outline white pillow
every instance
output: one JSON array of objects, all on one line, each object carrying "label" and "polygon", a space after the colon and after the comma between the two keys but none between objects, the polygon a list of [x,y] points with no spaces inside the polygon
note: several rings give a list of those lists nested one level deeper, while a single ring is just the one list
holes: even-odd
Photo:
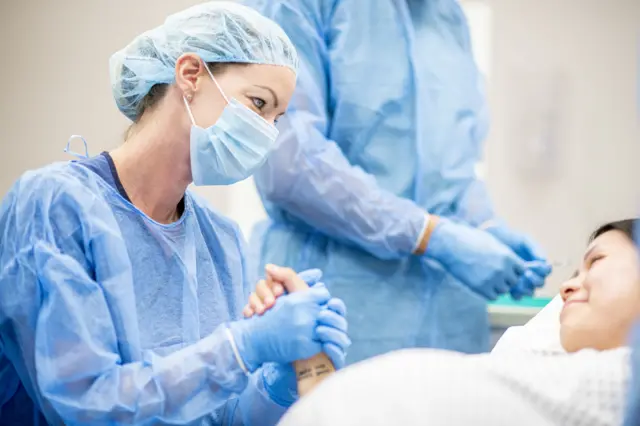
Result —
[{"label": "white pillow", "polygon": [[495,346],[492,352],[501,354],[507,352],[519,351],[534,352],[557,353],[565,353],[560,342],[560,328],[559,317],[563,304],[561,297],[558,295],[524,326],[509,327]]}]

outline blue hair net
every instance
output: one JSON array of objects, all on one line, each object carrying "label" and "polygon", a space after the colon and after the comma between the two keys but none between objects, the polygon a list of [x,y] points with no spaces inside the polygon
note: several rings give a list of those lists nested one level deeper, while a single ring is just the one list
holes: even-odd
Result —
[{"label": "blue hair net", "polygon": [[135,120],[140,102],[155,84],[172,84],[175,79],[175,65],[178,58],[185,53],[195,53],[208,63],[245,63],[278,65],[288,67],[297,73],[298,59],[294,46],[281,28],[274,22],[248,7],[229,1],[210,1],[187,9],[168,17],[164,24],[137,37],[127,46],[113,55],[110,60],[110,73],[113,96],[119,109],[131,120]]}]

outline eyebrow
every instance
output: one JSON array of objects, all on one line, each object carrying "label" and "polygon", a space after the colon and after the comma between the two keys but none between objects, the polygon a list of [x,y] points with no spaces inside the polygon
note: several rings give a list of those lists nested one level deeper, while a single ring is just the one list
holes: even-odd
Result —
[{"label": "eyebrow", "polygon": [[258,87],[266,90],[270,92],[272,95],[274,99],[274,102],[276,109],[279,105],[279,100],[276,94],[271,88],[264,86],[259,85],[255,85],[255,87]]}]

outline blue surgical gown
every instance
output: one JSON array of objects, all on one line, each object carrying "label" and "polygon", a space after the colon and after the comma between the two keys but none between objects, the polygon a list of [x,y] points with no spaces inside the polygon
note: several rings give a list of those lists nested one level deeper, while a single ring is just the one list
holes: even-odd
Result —
[{"label": "blue surgical gown", "polygon": [[638,323],[632,335],[632,339],[631,343],[632,347],[631,364],[632,376],[627,401],[627,405],[624,426],[640,426],[640,323]]},{"label": "blue surgical gown", "polygon": [[[235,224],[212,211],[202,199],[187,191],[181,220],[169,225],[157,224],[128,202],[116,188],[89,168],[77,163],[64,163],[24,174],[7,195],[0,210],[0,303],[0,368],[10,363],[9,374],[0,370],[2,384],[20,382],[50,424],[127,424],[260,425],[275,424],[286,409],[274,401],[265,387],[261,369],[248,378],[237,362],[227,337],[225,323],[239,319],[251,282],[246,268],[242,237]],[[0,398],[11,398],[11,390]]]},{"label": "blue surgical gown", "polygon": [[488,117],[481,78],[473,59],[467,24],[460,6],[453,0],[247,0],[243,1],[278,22],[295,44],[302,61],[297,86],[286,115],[278,123],[281,145],[255,177],[257,186],[271,220],[254,229],[253,245],[261,250],[261,264],[272,262],[298,268],[321,267],[332,294],[343,299],[349,308],[350,337],[354,341],[347,358],[351,362],[404,347],[434,347],[473,353],[489,349],[489,327],[486,302],[448,274],[438,263],[411,256],[423,231],[426,211],[476,225],[495,216],[484,185],[476,179],[475,168],[488,127]]}]

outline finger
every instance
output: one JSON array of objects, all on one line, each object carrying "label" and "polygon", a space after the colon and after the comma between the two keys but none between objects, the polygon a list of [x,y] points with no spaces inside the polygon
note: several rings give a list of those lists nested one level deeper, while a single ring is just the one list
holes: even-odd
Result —
[{"label": "finger", "polygon": [[523,296],[518,286],[511,288],[510,294],[512,298],[513,299],[517,301],[521,300]]},{"label": "finger", "polygon": [[351,343],[350,339],[346,333],[331,327],[322,326],[318,326],[315,331],[316,339],[323,344],[327,343],[331,343],[339,347],[344,349],[349,347]]},{"label": "finger", "polygon": [[544,279],[552,272],[552,266],[545,261],[540,261],[538,260],[536,261],[527,262],[526,265],[528,269],[533,271],[536,274]]},{"label": "finger", "polygon": [[492,289],[487,289],[489,290],[485,290],[482,294],[486,299],[490,301],[494,301],[497,300],[497,296],[496,292]]},{"label": "finger", "polygon": [[520,278],[524,272],[520,273],[517,272],[516,269],[513,269],[505,271],[504,280],[509,288],[512,288],[517,285],[520,279]]},{"label": "finger", "polygon": [[522,292],[522,289],[520,289],[520,286],[516,286],[511,288],[511,298],[514,300],[521,300],[524,295]]},{"label": "finger", "polygon": [[255,292],[260,299],[266,309],[272,307],[275,302],[275,297],[269,285],[267,285],[267,281],[262,280],[257,284]]},{"label": "finger", "polygon": [[494,286],[494,292],[498,295],[504,294],[508,292],[513,286],[508,283],[509,282],[504,281]]},{"label": "finger", "polygon": [[284,287],[280,284],[272,281],[271,285],[271,289],[273,293],[273,294],[276,298],[284,294]]},{"label": "finger", "polygon": [[526,296],[531,296],[533,293],[533,288],[531,284],[527,280],[524,276],[523,276],[518,284],[514,287],[512,289],[511,293],[512,297],[516,296],[518,300]]},{"label": "finger", "polygon": [[317,303],[321,305],[326,304],[331,298],[329,291],[323,286],[314,286],[306,292],[309,298]]},{"label": "finger", "polygon": [[532,270],[528,270],[525,274],[524,276],[526,280],[529,284],[532,291],[533,292],[536,288],[540,288],[544,286],[545,282],[545,277],[539,275]]},{"label": "finger", "polygon": [[343,368],[346,362],[346,354],[344,350],[339,347],[331,343],[327,343],[322,345],[324,353],[328,356],[336,370]]},{"label": "finger", "polygon": [[341,299],[335,298],[331,298],[327,304],[327,308],[339,314],[344,317],[348,316],[347,315],[347,309],[345,304]]},{"label": "finger", "polygon": [[318,314],[317,321],[318,325],[322,325],[334,328],[343,332],[347,331],[348,324],[346,319],[341,315],[331,310],[327,309],[322,311]]},{"label": "finger", "polygon": [[243,311],[243,315],[245,318],[249,318],[253,316],[254,314],[254,312],[252,308],[247,304],[244,308]]},{"label": "finger", "polygon": [[513,264],[512,263],[512,268],[517,277],[523,275],[527,268],[527,266],[526,262],[514,253],[511,260],[512,260]]},{"label": "finger", "polygon": [[300,278],[304,281],[310,286],[314,285],[317,282],[321,280],[322,276],[322,271],[319,269],[310,269],[301,272],[298,274]]},{"label": "finger", "polygon": [[287,292],[291,293],[307,289],[309,287],[306,282],[299,277],[297,273],[290,268],[285,268],[270,264],[267,264],[265,269],[270,278],[283,285]]},{"label": "finger", "polygon": [[250,297],[249,298],[249,304],[251,308],[256,314],[261,315],[264,311],[264,306],[259,298],[256,293],[251,293]]},{"label": "finger", "polygon": [[326,287],[325,283],[321,282],[318,282],[314,284],[313,285],[311,288],[326,288]]}]

